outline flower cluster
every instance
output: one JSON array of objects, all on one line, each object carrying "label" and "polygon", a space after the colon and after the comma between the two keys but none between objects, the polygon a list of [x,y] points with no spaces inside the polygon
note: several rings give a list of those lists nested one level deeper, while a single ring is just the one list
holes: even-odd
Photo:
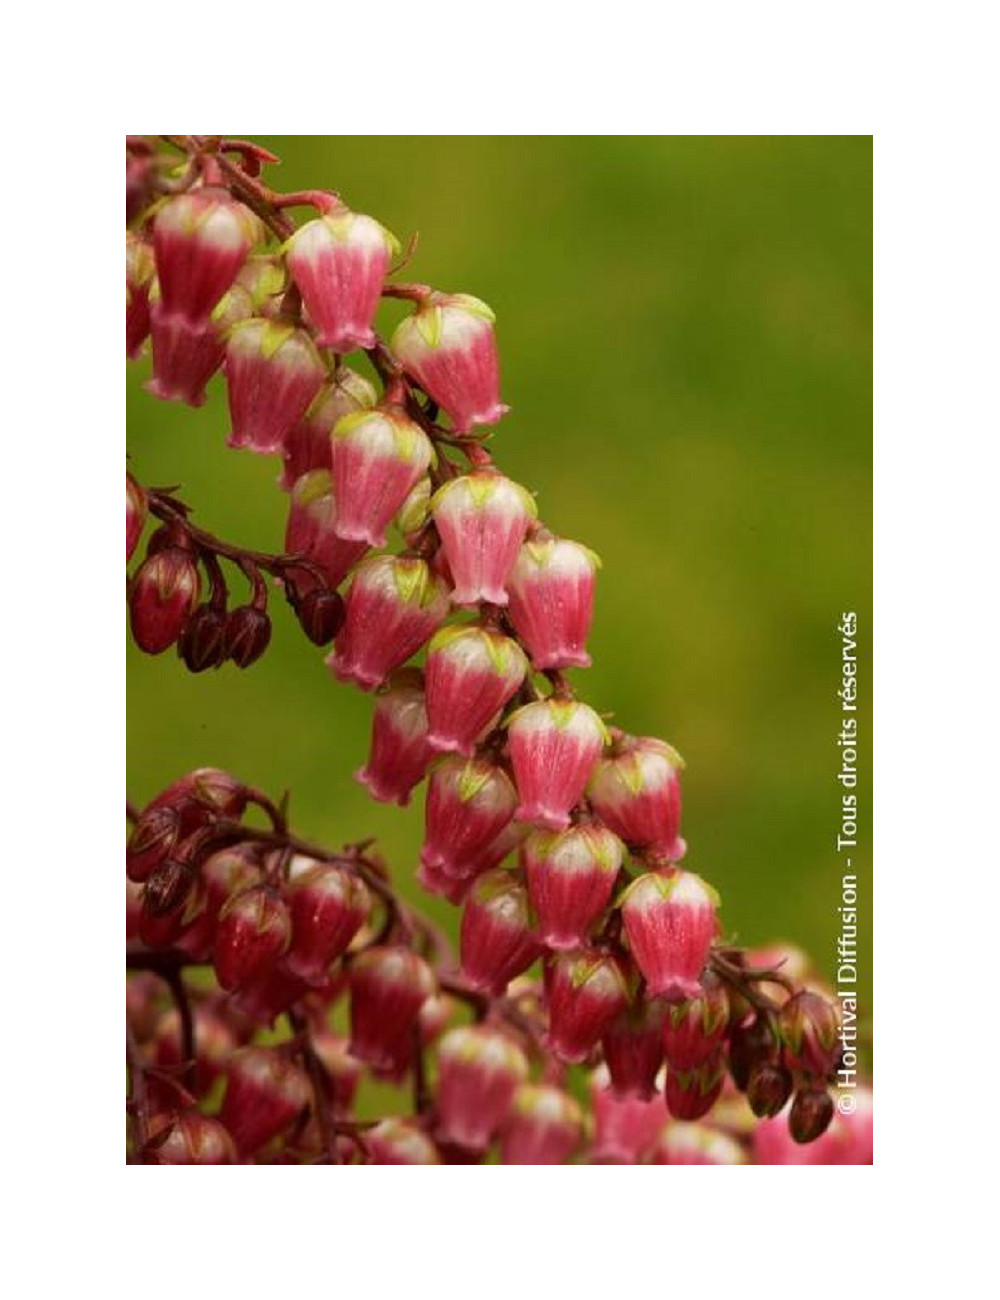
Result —
[{"label": "flower cluster", "polygon": [[[387,230],[331,193],[277,195],[258,178],[267,155],[247,143],[188,136],[173,167],[146,141],[129,153],[140,181],[127,242],[127,353],[135,357],[151,339],[153,395],[197,405],[217,370],[225,377],[233,447],[280,458],[279,486],[290,495],[284,557],[240,552],[193,528],[177,498],[127,482],[128,554],[137,546],[147,510],[162,520],[129,587],[132,636],[150,654],[176,644],[190,669],[253,661],[269,636],[261,569],[280,578],[308,636],[332,647],[326,661],[335,677],[374,695],[371,748],[357,775],[375,799],[403,804],[426,782],[419,882],[460,907],[460,969],[448,977],[482,1014],[441,1038],[433,1125],[394,1120],[359,1146],[370,1158],[429,1159],[451,1149],[481,1154],[496,1138],[504,1160],[565,1159],[586,1149],[588,1117],[562,1084],[575,1066],[607,1072],[596,1107],[616,1131],[655,1106],[657,1162],[694,1163],[689,1129],[664,1139],[665,1120],[694,1125],[735,1089],[753,1116],[777,1117],[796,1144],[812,1143],[830,1126],[840,1041],[831,999],[723,942],[715,889],[682,862],[680,755],[664,741],[610,727],[571,685],[566,672],[587,666],[599,557],[542,524],[532,493],[499,471],[485,444],[502,415],[494,315],[478,298],[391,280],[398,244]],[[142,942],[213,962],[218,984],[246,1015],[274,1015],[349,987],[352,1058],[391,1079],[414,1069],[423,1093],[420,1016],[442,985],[398,903],[388,907],[376,941],[369,937],[372,872],[360,856],[302,868],[288,846],[217,842],[218,825],[184,825],[148,875],[144,854],[146,809],[137,826]],[[253,604],[227,612],[219,555],[238,563],[254,585]],[[387,343],[376,330],[379,305],[388,296],[413,306]],[[312,949],[300,926],[326,912],[339,946]],[[306,203],[318,214],[296,228],[286,209]],[[651,1158],[652,1146],[631,1141],[630,1159]],[[548,1064],[533,1080],[529,1048]],[[252,1057],[254,1084],[269,1073]],[[596,1155],[617,1159],[612,1139]],[[378,387],[355,366],[365,358]],[[202,604],[200,567],[211,590]]]},{"label": "flower cluster", "polygon": [[[740,1096],[737,1076],[750,1060],[731,1055],[710,1122],[678,1122],[704,1115],[675,1080],[675,1060],[698,1073],[705,1030],[693,1014],[675,1017],[652,1004],[616,1016],[602,1034],[605,1063],[595,1067],[586,1046],[613,982],[571,952],[546,983],[523,975],[484,991],[459,970],[446,941],[429,921],[397,900],[383,863],[363,844],[331,853],[290,833],[283,813],[266,796],[223,771],[202,768],[171,784],[141,810],[133,810],[126,851],[129,1051],[134,1158],[151,1163],[471,1163],[494,1151],[503,1163],[559,1163],[571,1159],[600,1163],[804,1163],[800,1121],[756,1125],[753,1087]],[[412,1089],[413,1116],[360,1121],[355,1114],[359,1085],[367,1077]],[[851,1123],[839,1120],[824,1139],[823,1163],[857,1163],[870,1140],[870,1107]],[[817,1025],[802,1018],[812,994],[803,990],[785,1004],[782,1021],[802,1028],[787,1059],[808,1074],[819,1068]],[[569,1063],[588,1061],[584,1105],[574,1093]],[[260,830],[246,815],[262,809],[270,825]]]}]

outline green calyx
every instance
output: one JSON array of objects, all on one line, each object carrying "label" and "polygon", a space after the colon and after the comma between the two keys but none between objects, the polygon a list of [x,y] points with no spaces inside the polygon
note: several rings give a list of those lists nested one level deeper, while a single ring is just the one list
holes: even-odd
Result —
[{"label": "green calyx", "polygon": [[330,472],[323,469],[318,469],[309,472],[298,479],[293,488],[293,496],[296,504],[305,507],[310,505],[322,498],[329,496],[332,491],[332,482]]},{"label": "green calyx", "polygon": [[423,607],[430,603],[437,593],[437,587],[426,563],[418,558],[394,558],[392,565],[392,574],[395,587],[401,599],[408,604],[418,604]]}]

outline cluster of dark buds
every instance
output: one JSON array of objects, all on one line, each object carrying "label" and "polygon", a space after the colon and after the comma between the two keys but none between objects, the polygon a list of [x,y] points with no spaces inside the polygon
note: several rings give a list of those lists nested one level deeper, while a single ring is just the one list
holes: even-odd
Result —
[{"label": "cluster of dark buds", "polygon": [[[216,370],[226,378],[232,446],[281,458],[280,486],[291,494],[284,557],[260,557],[194,530],[176,497],[129,486],[130,546],[139,534],[144,503],[161,521],[130,590],[133,636],[144,650],[177,643],[189,667],[222,661],[230,642],[218,556],[240,564],[254,587],[253,611],[263,614],[261,568],[281,580],[312,639],[334,644],[326,660],[334,676],[375,695],[372,741],[358,778],[376,799],[405,805],[426,779],[425,832],[417,877],[425,889],[461,906],[460,968],[451,981],[487,1008],[487,1025],[466,1031],[441,1061],[444,1098],[467,1093],[448,1082],[461,1061],[497,1069],[524,1125],[562,1124],[563,1146],[507,1144],[503,1158],[584,1150],[584,1115],[568,1092],[554,1099],[552,1078],[526,1083],[523,1053],[492,1008],[513,1009],[555,1075],[604,1063],[612,1090],[601,1105],[655,1106],[659,1134],[665,1109],[677,1123],[697,1124],[735,1088],[756,1117],[778,1117],[796,1144],[814,1143],[831,1125],[840,1036],[833,1000],[723,942],[716,890],[682,863],[680,755],[662,739],[626,733],[579,699],[566,673],[586,666],[599,560],[587,547],[545,528],[531,492],[500,473],[484,443],[503,414],[493,313],[478,298],[390,280],[398,244],[388,232],[329,192],[276,193],[259,178],[271,157],[255,145],[214,136],[129,140],[128,353],[135,357],[151,337],[154,395],[197,405]],[[370,1028],[354,1033],[352,1052],[378,1070],[393,1072],[412,1057],[413,1021],[435,988],[426,953],[398,951],[404,914],[397,906],[385,919],[396,941],[348,951],[352,1008]],[[290,923],[274,899],[297,882],[280,852],[235,921],[267,932],[262,947],[279,965],[235,986],[230,957],[215,969],[223,988],[252,1005],[264,981],[299,979],[283,948]],[[470,1150],[469,1131],[440,1098],[435,1140]],[[376,332],[377,309],[388,296],[414,305],[387,342]],[[210,576],[210,599],[199,607],[199,562]],[[287,211],[303,205],[318,215],[296,227]],[[371,369],[371,380],[344,363],[353,353]],[[392,528],[402,549],[388,549]]]},{"label": "cluster of dark buds", "polygon": [[[482,991],[458,968],[441,931],[395,896],[385,866],[365,843],[331,853],[290,833],[283,809],[223,771],[203,768],[174,783],[139,811],[133,810],[126,854],[130,1159],[150,1163],[475,1163],[494,1155],[504,1163],[616,1162],[689,1163],[801,1162],[798,1148],[754,1124],[754,1086],[740,1079],[760,1077],[765,1058],[813,1081],[827,1059],[815,1018],[822,1000],[803,990],[789,997],[777,1015],[782,1044],[771,1053],[746,1046],[759,1019],[743,1021],[744,1035],[728,1029],[740,990],[756,1004],[764,1000],[759,964],[752,979],[735,974],[717,1026],[703,1006],[718,1007],[718,984],[701,1004],[657,1004],[615,1015],[596,1040],[590,1025],[607,1017],[591,972],[574,988],[578,959]],[[408,1089],[408,1113],[361,1121],[353,1113],[359,1085],[366,1076]],[[688,1080],[705,1076],[704,1061],[727,1041],[712,1122],[695,1124],[709,1109]],[[871,1112],[831,1128],[839,1163],[858,1162]],[[754,955],[729,951],[735,969],[751,970]],[[264,827],[248,820],[253,808],[263,813]]]}]

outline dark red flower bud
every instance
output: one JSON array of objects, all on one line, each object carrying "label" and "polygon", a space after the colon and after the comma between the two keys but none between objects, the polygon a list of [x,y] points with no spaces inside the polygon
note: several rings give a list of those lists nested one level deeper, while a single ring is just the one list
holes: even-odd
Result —
[{"label": "dark red flower bud", "polygon": [[747,1100],[755,1115],[761,1118],[772,1118],[782,1111],[792,1093],[793,1083],[791,1074],[780,1065],[771,1063],[761,1063],[754,1067],[749,1078],[746,1090]]},{"label": "dark red flower bud", "polygon": [[210,604],[204,604],[195,609],[184,628],[178,642],[178,653],[187,668],[194,674],[222,665],[226,656],[225,638],[227,621],[225,613]]},{"label": "dark red flower bud", "polygon": [[233,1054],[227,1072],[227,1085],[219,1118],[242,1153],[252,1154],[289,1126],[310,1103],[311,1091],[307,1075],[276,1050],[252,1046]]},{"label": "dark red flower bud", "polygon": [[197,565],[189,554],[178,548],[172,547],[158,552],[144,561],[134,577],[130,594],[130,623],[133,637],[140,649],[149,654],[160,654],[177,641],[198,599],[200,582]]},{"label": "dark red flower bud", "polygon": [[[224,1070],[229,1058],[241,1043],[228,1017],[224,1018],[212,1005],[202,1004],[193,1008],[196,1074],[195,1078],[196,1092],[204,1096]],[[169,1070],[184,1064],[181,1018],[176,1008],[172,1008],[159,1020],[153,1045],[153,1058],[157,1068]]]},{"label": "dark red flower bud", "polygon": [[760,1014],[747,1024],[734,1027],[729,1034],[729,1066],[732,1077],[738,1089],[746,1091],[751,1073],[757,1065],[777,1062],[779,1049],[775,1028],[769,1017]]},{"label": "dark red flower bud", "polygon": [[355,958],[350,968],[350,993],[351,1051],[353,1055],[377,1068],[393,1070],[399,1057],[405,1055],[407,1041],[414,1034],[417,1017],[424,1002],[436,992],[437,986],[433,973],[425,961],[409,949],[398,946],[380,946],[366,949]]},{"label": "dark red flower bud", "polygon": [[493,996],[503,995],[509,981],[525,971],[541,953],[541,946],[532,928],[527,892],[514,875],[501,869],[484,874],[476,883],[464,906],[460,934],[460,953],[462,970],[472,987]]},{"label": "dark red flower bud", "polygon": [[657,1075],[663,1060],[664,1004],[656,1000],[641,998],[616,1016],[605,1029],[602,1038],[602,1046],[609,1073],[612,1092],[619,1098],[635,1097],[648,1100],[655,1093]]},{"label": "dark red flower bud", "polygon": [[203,1165],[236,1163],[237,1153],[232,1139],[222,1124],[192,1109],[177,1116],[165,1140],[156,1140],[162,1137],[162,1127],[153,1130],[152,1163],[163,1165]]},{"label": "dark red flower bud", "polygon": [[271,636],[271,623],[267,613],[250,605],[231,610],[227,616],[225,632],[225,655],[240,668],[247,668],[263,655],[269,644]]},{"label": "dark red flower bud", "polygon": [[128,473],[126,479],[126,522],[127,544],[126,562],[130,560],[140,538],[148,513],[147,497],[145,491]]},{"label": "dark red flower bud", "polygon": [[177,810],[169,806],[151,807],[143,811],[133,829],[126,848],[126,872],[129,879],[138,883],[146,881],[152,871],[166,861],[174,850],[178,842],[181,820]]},{"label": "dark red flower bud", "polygon": [[343,625],[345,618],[345,605],[343,599],[338,592],[316,587],[307,592],[295,605],[295,612],[301,627],[310,641],[319,646],[325,646],[333,640]]},{"label": "dark red flower bud", "polygon": [[185,823],[182,833],[186,834],[213,817],[239,818],[245,809],[247,800],[247,787],[228,772],[213,768],[200,768],[175,781],[151,801],[149,808],[170,805],[179,808]]},{"label": "dark red flower bud", "polygon": [[230,991],[243,987],[266,974],[288,947],[291,935],[291,923],[287,906],[275,890],[267,886],[257,886],[237,894],[228,901],[220,912],[215,942],[214,965],[219,985]]},{"label": "dark red flower bud", "polygon": [[691,1121],[699,1119],[709,1112],[721,1094],[726,1074],[724,1053],[720,1050],[699,1066],[687,1072],[668,1069],[665,1090],[667,1109],[675,1119]]},{"label": "dark red flower bud", "polygon": [[629,997],[624,971],[613,956],[597,953],[578,952],[558,955],[547,973],[546,990],[549,1015],[548,1045],[561,1060],[571,1063],[583,1062],[597,1044],[608,1025],[628,1005]]},{"label": "dark red flower bud", "polygon": [[188,896],[197,878],[197,873],[190,863],[175,857],[162,862],[151,871],[146,879],[143,901],[144,911],[151,917],[161,917],[179,907]]},{"label": "dark red flower bud", "polygon": [[664,1050],[668,1065],[680,1071],[690,1070],[711,1056],[725,1035],[728,1024],[729,1005],[725,986],[711,974],[704,976],[701,992],[696,997],[668,1006],[664,1022]]},{"label": "dark red flower bud", "polygon": [[831,1002],[813,992],[802,990],[785,1003],[778,1015],[778,1030],[782,1042],[784,1063],[795,1073],[822,1079],[835,1069],[840,1055],[839,1021],[836,1009]]},{"label": "dark red flower bud", "polygon": [[834,1116],[834,1104],[831,1095],[824,1089],[805,1089],[796,1094],[789,1115],[789,1130],[794,1141],[800,1144],[807,1144],[813,1142],[823,1134],[829,1126]]},{"label": "dark red flower bud", "polygon": [[354,873],[333,865],[318,864],[295,878],[290,885],[287,894],[292,926],[291,944],[285,958],[286,969],[311,984],[320,985],[327,979],[329,966],[344,952],[371,912],[371,899],[365,885]]}]

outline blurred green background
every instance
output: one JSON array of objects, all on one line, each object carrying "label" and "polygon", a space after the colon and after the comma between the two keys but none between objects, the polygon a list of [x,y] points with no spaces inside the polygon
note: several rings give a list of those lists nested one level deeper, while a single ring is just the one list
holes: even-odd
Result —
[{"label": "blurred green background", "polygon": [[[686,758],[684,826],[691,866],[719,887],[727,929],[748,945],[783,937],[809,949],[821,974],[833,979],[840,889],[838,768],[840,611],[858,610],[861,642],[862,754],[869,754],[871,283],[871,140],[866,137],[407,137],[393,138],[263,137],[283,162],[268,175],[278,189],[331,188],[405,239],[419,230],[420,250],[403,277],[483,297],[497,311],[504,399],[514,408],[491,444],[502,469],[538,493],[542,517],[557,532],[586,542],[603,556],[589,671],[573,674],[587,699],[630,731],[666,737]],[[272,649],[255,667],[191,677],[172,653],[150,659],[128,645],[128,794],[139,804],[195,765],[220,765],[275,794],[290,788],[293,827],[327,844],[376,835],[403,892],[456,932],[454,908],[422,895],[413,880],[421,834],[422,796],[406,811],[373,803],[350,777],[366,758],[371,698],[335,682],[278,597]],[[133,472],[146,484],[181,484],[198,523],[228,539],[275,552],[282,548],[287,499],[276,487],[277,461],[226,449],[227,413],[221,379],[200,411],[158,402],[142,391],[150,369],[145,360],[128,367],[128,440]],[[860,788],[863,953],[870,954],[870,781]],[[870,957],[865,955],[859,985],[870,1007]],[[388,303],[383,323],[394,323],[404,308]]]}]

